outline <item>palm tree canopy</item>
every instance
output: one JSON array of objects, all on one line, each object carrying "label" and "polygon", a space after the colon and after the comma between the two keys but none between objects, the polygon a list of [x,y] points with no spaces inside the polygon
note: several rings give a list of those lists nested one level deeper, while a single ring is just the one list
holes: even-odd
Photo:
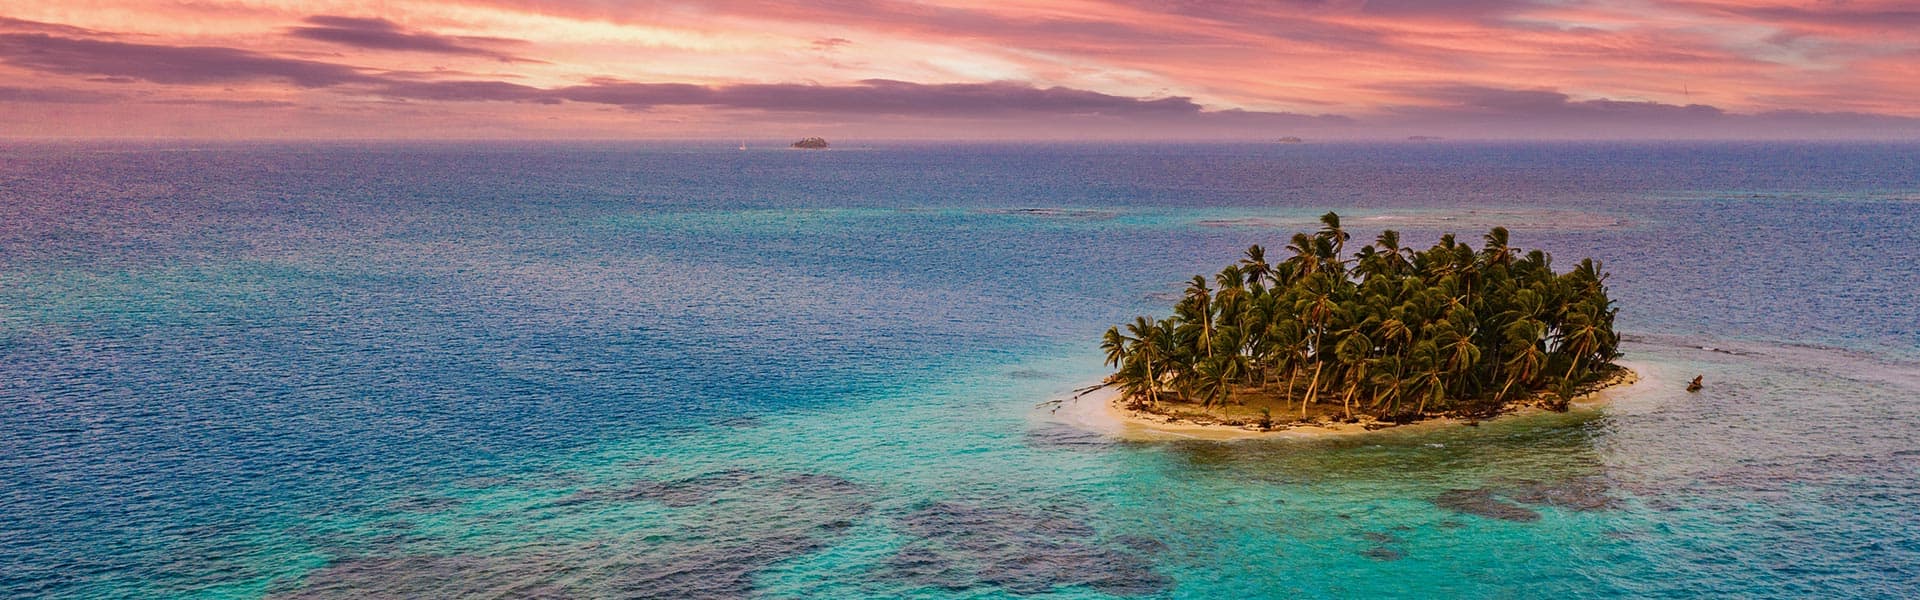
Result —
[{"label": "palm tree canopy", "polygon": [[1322,215],[1318,232],[1291,235],[1282,262],[1269,263],[1265,248],[1256,244],[1212,278],[1194,275],[1170,316],[1157,320],[1144,316],[1104,332],[1100,346],[1121,392],[1146,404],[1168,398],[1191,398],[1210,405],[1259,395],[1334,402],[1376,411],[1462,410],[1555,390],[1567,393],[1613,369],[1620,337],[1612,329],[1618,311],[1606,290],[1607,275],[1596,260],[1584,259],[1571,272],[1554,273],[1549,253],[1511,246],[1511,232],[1498,226],[1484,235],[1479,251],[1448,233],[1426,250],[1406,248],[1398,231],[1385,231],[1350,257],[1342,257],[1349,236],[1336,213]]}]

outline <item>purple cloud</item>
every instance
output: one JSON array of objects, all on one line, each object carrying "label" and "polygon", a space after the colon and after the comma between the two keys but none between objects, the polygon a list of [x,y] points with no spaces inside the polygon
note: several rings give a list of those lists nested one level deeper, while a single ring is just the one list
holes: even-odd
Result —
[{"label": "purple cloud", "polygon": [[556,104],[561,100],[547,90],[513,83],[496,81],[396,81],[383,82],[373,88],[378,95],[399,99],[435,101],[471,101],[532,102],[544,104]]},{"label": "purple cloud", "polygon": [[815,40],[810,44],[816,50],[827,51],[831,51],[843,46],[852,45],[853,41],[843,38],[835,37]]},{"label": "purple cloud", "polygon": [[1694,104],[1684,106],[1646,101],[1623,101],[1607,99],[1573,100],[1569,95],[1555,91],[1539,90],[1516,90],[1466,85],[1445,85],[1431,87],[1409,86],[1382,86],[1412,92],[1427,99],[1439,101],[1439,106],[1394,109],[1398,112],[1432,115],[1445,114],[1461,117],[1494,117],[1506,119],[1534,119],[1600,121],[1622,119],[1638,121],[1694,120],[1724,116],[1725,112],[1716,107]]},{"label": "purple cloud", "polygon": [[56,88],[27,88],[7,86],[0,86],[0,103],[37,103],[60,104],[82,104],[112,102],[122,99],[121,95],[96,91]]},{"label": "purple cloud", "polygon": [[1765,22],[1802,25],[1820,25],[1871,30],[1888,30],[1911,31],[1920,25],[1920,8],[1903,7],[1885,8],[1866,8],[1854,7],[1842,2],[1834,2],[1815,8],[1777,6],[1725,8],[1730,12]]},{"label": "purple cloud", "polygon": [[105,32],[67,25],[26,20],[0,16],[0,31],[12,32],[41,33],[80,37],[104,37],[114,35]]},{"label": "purple cloud", "polygon": [[710,86],[680,83],[638,83],[603,81],[554,89],[542,89],[513,83],[484,81],[411,82],[390,81],[373,87],[374,93],[391,98],[434,101],[505,102],[605,104],[638,111],[673,105],[766,112],[868,117],[912,117],[946,119],[1002,119],[1075,117],[1226,127],[1339,127],[1353,123],[1347,117],[1239,110],[1209,111],[1185,97],[1145,99],[1061,87],[1041,88],[1014,82],[970,84],[925,84],[888,80],[867,80],[848,85],[774,84],[749,84]]},{"label": "purple cloud", "polygon": [[376,81],[358,69],[336,64],[278,57],[234,48],[199,46],[169,46],[55,37],[43,34],[0,34],[0,61],[16,66],[51,73],[130,78],[165,84],[210,84],[257,80],[282,80],[299,87],[312,88]]},{"label": "purple cloud", "polygon": [[264,108],[285,108],[299,106],[293,102],[270,100],[239,100],[217,99],[187,98],[148,100],[145,104],[164,105],[203,106],[223,108],[257,109]]},{"label": "purple cloud", "polygon": [[524,44],[523,40],[487,37],[453,37],[418,31],[406,31],[399,24],[383,19],[319,15],[305,19],[308,26],[289,28],[290,36],[365,49],[400,51],[488,57],[511,62],[523,62],[527,60],[486,47],[491,45]]},{"label": "purple cloud", "polygon": [[674,83],[630,83],[603,81],[555,89],[544,89],[500,81],[417,81],[338,64],[274,56],[240,49],[217,47],[181,47],[56,37],[43,34],[0,34],[0,61],[20,67],[58,74],[135,79],[164,84],[220,84],[241,81],[278,80],[303,88],[361,88],[391,98],[437,101],[582,102],[641,109],[659,106],[696,106],[781,112],[901,115],[966,118],[1027,114],[1048,114],[1140,118],[1181,118],[1204,114],[1203,108],[1186,97],[1137,98],[1062,87],[1043,88],[1011,82],[930,84],[874,79],[847,85],[755,84],[708,86]]},{"label": "purple cloud", "polygon": [[907,115],[945,117],[976,117],[1025,113],[1074,114],[1112,116],[1189,116],[1202,113],[1201,107],[1185,97],[1143,99],[1061,87],[1041,88],[1010,82],[967,84],[924,84],[878,79],[837,86],[790,84],[747,84],[709,87],[684,84],[658,84],[606,82],[551,90],[554,96],[571,101],[616,105],[636,109],[670,105],[690,105],[767,111]]},{"label": "purple cloud", "polygon": [[1605,99],[1577,100],[1564,93],[1547,90],[1513,90],[1470,85],[1441,84],[1425,86],[1375,86],[1433,102],[1427,105],[1394,107],[1373,125],[1422,133],[1443,133],[1452,137],[1709,138],[1729,137],[1822,139],[1856,137],[1903,137],[1920,133],[1920,119],[1839,111],[1771,111],[1744,114],[1731,113],[1714,106]]}]

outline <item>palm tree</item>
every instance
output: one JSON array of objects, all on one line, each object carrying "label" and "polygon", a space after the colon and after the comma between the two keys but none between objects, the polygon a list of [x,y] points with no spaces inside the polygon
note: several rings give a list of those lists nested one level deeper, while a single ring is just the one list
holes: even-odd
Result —
[{"label": "palm tree", "polygon": [[1372,361],[1368,357],[1372,351],[1372,342],[1363,334],[1356,330],[1348,333],[1339,343],[1336,348],[1337,359],[1346,365],[1345,379],[1348,384],[1348,389],[1342,400],[1343,409],[1347,417],[1352,417],[1351,399],[1367,379],[1367,369]]},{"label": "palm tree", "polygon": [[1328,212],[1319,218],[1323,226],[1319,236],[1332,241],[1332,257],[1337,258],[1343,251],[1345,242],[1350,239],[1350,235],[1342,229],[1339,216],[1333,212]]},{"label": "palm tree", "polygon": [[1302,403],[1302,417],[1306,414],[1307,406],[1315,400],[1319,385],[1321,370],[1325,363],[1325,349],[1322,345],[1322,338],[1339,307],[1334,297],[1335,289],[1332,279],[1336,276],[1324,273],[1321,277],[1309,277],[1309,281],[1320,283],[1311,290],[1303,290],[1306,296],[1299,303],[1298,313],[1309,334],[1314,370],[1306,395]]},{"label": "palm tree", "polygon": [[1111,367],[1118,368],[1128,360],[1128,345],[1132,340],[1120,332],[1118,327],[1111,327],[1104,333],[1101,347],[1106,355],[1106,364]]},{"label": "palm tree", "polygon": [[1217,296],[1237,296],[1246,292],[1246,276],[1240,265],[1227,265],[1215,278],[1216,286],[1219,291]]},{"label": "palm tree", "polygon": [[1446,382],[1444,369],[1430,354],[1426,354],[1423,360],[1419,361],[1414,382],[1414,388],[1420,390],[1419,396],[1420,402],[1415,412],[1419,414],[1424,414],[1430,401],[1437,403],[1445,397]]},{"label": "palm tree", "polygon": [[1399,233],[1393,230],[1384,230],[1376,239],[1375,245],[1377,245],[1382,255],[1383,262],[1387,268],[1386,272],[1393,275],[1399,275],[1412,267],[1411,258],[1414,252],[1411,248],[1401,248]]},{"label": "palm tree", "polygon": [[1208,406],[1221,405],[1231,402],[1233,384],[1240,374],[1239,364],[1228,357],[1222,356],[1200,362],[1198,373],[1198,387],[1202,393],[1203,405]]},{"label": "palm tree", "polygon": [[1322,258],[1319,251],[1319,246],[1324,240],[1314,238],[1304,233],[1296,233],[1286,248],[1292,255],[1285,263],[1296,277],[1307,277],[1318,273]]},{"label": "palm tree", "polygon": [[1158,404],[1159,379],[1154,367],[1155,360],[1162,357],[1160,328],[1145,316],[1135,318],[1135,322],[1127,326],[1129,335],[1127,354],[1129,358],[1139,358],[1140,364],[1139,383],[1148,403]]},{"label": "palm tree", "polygon": [[1401,316],[1404,312],[1396,310],[1394,315],[1379,322],[1376,331],[1384,348],[1403,348],[1412,343],[1414,332],[1405,322]]},{"label": "palm tree", "polygon": [[1241,271],[1245,276],[1247,285],[1263,282],[1272,274],[1272,270],[1265,257],[1264,248],[1259,245],[1252,245],[1245,251],[1245,258],[1240,260]]},{"label": "palm tree", "polygon": [[1368,406],[1376,408],[1384,404],[1388,407],[1385,414],[1391,415],[1399,413],[1399,399],[1402,392],[1403,381],[1401,376],[1402,362],[1398,357],[1387,356],[1378,360],[1385,366],[1374,370],[1372,383],[1376,393],[1373,400]]},{"label": "palm tree", "polygon": [[1175,317],[1167,317],[1155,323],[1155,353],[1162,358],[1160,362],[1161,368],[1156,383],[1163,386],[1170,385],[1178,398],[1182,401],[1186,401],[1190,395],[1195,364],[1197,356],[1194,352],[1179,319]]},{"label": "palm tree", "polygon": [[1518,383],[1525,389],[1536,379],[1546,363],[1546,356],[1539,346],[1530,339],[1514,339],[1512,345],[1517,346],[1510,359],[1505,363],[1507,380],[1497,397],[1505,398],[1508,390]]},{"label": "palm tree", "polygon": [[1213,325],[1211,295],[1206,279],[1202,276],[1196,274],[1189,284],[1186,294],[1186,298],[1197,311],[1197,323],[1191,323],[1200,329],[1199,344],[1207,349],[1208,357],[1212,356],[1212,350],[1211,346]]},{"label": "palm tree", "polygon": [[1574,312],[1568,316],[1566,327],[1562,334],[1562,347],[1570,357],[1569,367],[1563,379],[1572,381],[1582,359],[1592,355],[1600,345],[1603,331],[1600,325],[1587,312]]},{"label": "palm tree", "polygon": [[1456,331],[1449,331],[1442,334],[1442,349],[1445,353],[1445,367],[1448,373],[1455,378],[1458,390],[1463,393],[1467,384],[1470,383],[1474,367],[1478,364],[1482,353],[1480,349],[1473,341],[1472,337]]},{"label": "palm tree", "polygon": [[1503,227],[1494,227],[1485,237],[1486,244],[1483,248],[1483,252],[1489,265],[1505,266],[1511,263],[1513,258],[1513,250],[1509,245],[1509,231]]},{"label": "palm tree", "polygon": [[1276,369],[1284,368],[1288,373],[1287,382],[1282,389],[1282,395],[1285,400],[1291,401],[1295,388],[1296,380],[1301,366],[1307,362],[1309,355],[1308,340],[1300,323],[1292,318],[1285,321],[1277,322],[1270,326],[1274,331],[1275,343],[1279,350],[1275,353]]}]

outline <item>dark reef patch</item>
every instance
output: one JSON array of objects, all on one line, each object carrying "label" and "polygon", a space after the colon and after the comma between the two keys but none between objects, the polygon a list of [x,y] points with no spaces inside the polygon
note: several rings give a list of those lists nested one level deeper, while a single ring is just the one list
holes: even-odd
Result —
[{"label": "dark reef patch", "polygon": [[1609,495],[1610,487],[1604,479],[1599,477],[1581,477],[1552,482],[1544,482],[1525,480],[1514,481],[1500,487],[1499,491],[1509,499],[1521,503],[1556,507],[1578,511],[1592,511],[1619,508],[1619,500]]},{"label": "dark reef patch", "polygon": [[764,473],[732,469],[680,481],[707,494],[730,492],[725,509],[712,511],[683,532],[696,542],[643,543],[637,561],[610,574],[599,596],[708,599],[750,597],[752,574],[781,561],[824,550],[857,524],[872,508],[865,489],[855,482],[836,475],[812,473]]},{"label": "dark reef patch", "polygon": [[1055,374],[1045,371],[1030,369],[1018,369],[1007,372],[1007,376],[1012,379],[1021,380],[1043,380],[1055,378]]},{"label": "dark reef patch", "polygon": [[271,596],[279,600],[377,600],[405,598],[526,598],[545,599],[649,597],[703,600],[752,597],[754,574],[780,562],[829,548],[872,510],[864,487],[840,476],[814,473],[766,473],[744,470],[726,470],[670,481],[648,481],[617,489],[583,491],[554,507],[587,502],[651,500],[678,507],[701,505],[724,496],[725,507],[698,513],[698,518],[597,540],[542,547],[537,551],[503,551],[482,556],[422,551],[433,540],[408,538],[404,544],[360,543],[335,549],[340,558]]},{"label": "dark reef patch", "polygon": [[765,424],[760,417],[752,415],[737,415],[721,418],[712,422],[714,426],[719,427],[737,429],[742,429],[759,427]]},{"label": "dark reef patch", "polygon": [[395,511],[413,513],[426,513],[447,510],[461,505],[463,501],[457,498],[428,496],[408,496],[395,499],[387,503],[387,508]]},{"label": "dark reef patch", "polygon": [[1164,542],[1154,538],[1136,535],[1121,535],[1113,538],[1111,542],[1122,547],[1138,552],[1150,555],[1162,553],[1166,551],[1168,547]]},{"label": "dark reef patch", "polygon": [[1047,423],[1028,428],[1024,435],[1024,442],[1030,447],[1048,449],[1089,449],[1110,447],[1117,443],[1114,439],[1098,433],[1058,423]]},{"label": "dark reef patch", "polygon": [[819,551],[830,545],[828,540],[817,536],[800,534],[780,534],[757,538],[746,544],[730,544],[663,553],[647,557],[638,563],[615,569],[598,585],[605,586],[595,592],[594,597],[671,598],[698,600],[749,598],[753,589],[751,580],[754,573],[782,560]]},{"label": "dark reef patch", "polygon": [[561,567],[550,557],[487,558],[468,556],[421,556],[365,557],[340,560],[307,576],[301,587],[270,595],[277,600],[397,600],[417,598],[459,598],[504,597],[557,600],[583,597],[548,581],[541,574]]},{"label": "dark reef patch", "polygon": [[812,493],[839,494],[849,494],[858,493],[863,490],[860,485],[843,477],[828,474],[806,473],[798,473],[785,476],[782,480],[783,486]]},{"label": "dark reef patch", "polygon": [[1527,522],[1540,520],[1541,516],[1537,511],[1510,503],[1496,498],[1492,490],[1487,488],[1477,489],[1452,489],[1444,491],[1432,500],[1435,505],[1456,512],[1509,521]]},{"label": "dark reef patch", "polygon": [[1431,500],[1435,505],[1457,512],[1510,521],[1536,521],[1540,519],[1539,511],[1519,505],[1550,506],[1573,511],[1595,511],[1619,508],[1620,500],[1611,495],[1611,486],[1603,477],[1587,476],[1546,482],[1531,480],[1499,480],[1488,486],[1472,489],[1449,489]]},{"label": "dark reef patch", "polygon": [[580,491],[557,502],[561,506],[591,502],[612,501],[630,502],[635,501],[656,501],[670,507],[680,508],[699,505],[711,501],[715,495],[725,490],[740,486],[756,476],[753,472],[742,470],[727,470],[683,479],[668,481],[641,481],[620,489],[593,489]]},{"label": "dark reef patch", "polygon": [[1171,586],[1171,580],[1153,569],[1148,555],[1165,547],[1157,541],[1139,537],[1117,538],[1109,545],[1097,542],[1095,528],[1068,512],[1057,510],[997,508],[954,502],[942,502],[926,506],[899,519],[898,528],[918,537],[885,563],[885,575],[918,586],[960,590],[992,585],[1018,595],[1043,594],[1058,587],[1084,586],[1109,594],[1129,596],[1155,594]]},{"label": "dark reef patch", "polygon": [[1382,546],[1375,546],[1361,552],[1361,555],[1373,560],[1382,561],[1393,561],[1398,560],[1404,557],[1402,552]]},{"label": "dark reef patch", "polygon": [[1397,544],[1403,541],[1399,536],[1388,533],[1380,532],[1363,532],[1361,536],[1365,540],[1378,544]]},{"label": "dark reef patch", "polygon": [[1024,216],[1048,218],[1088,220],[1103,220],[1117,217],[1118,213],[1109,210],[1078,208],[1050,207],[1025,207],[1021,208],[1006,208],[984,209],[974,211],[979,214]]},{"label": "dark reef patch", "polygon": [[454,484],[459,487],[473,489],[481,489],[506,486],[511,484],[512,480],[506,477],[498,476],[475,476],[461,479]]}]

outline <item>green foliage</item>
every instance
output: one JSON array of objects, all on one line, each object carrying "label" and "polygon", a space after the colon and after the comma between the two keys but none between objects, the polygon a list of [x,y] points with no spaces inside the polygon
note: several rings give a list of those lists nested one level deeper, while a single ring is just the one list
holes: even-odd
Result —
[{"label": "green foliage", "polygon": [[1548,253],[1513,248],[1504,227],[1491,230],[1478,251],[1447,234],[1424,252],[1401,246],[1398,232],[1387,231],[1347,259],[1342,255],[1350,238],[1335,213],[1326,214],[1319,232],[1294,234],[1280,263],[1269,263],[1265,249],[1256,245],[1214,277],[1194,276],[1171,316],[1157,321],[1146,317],[1106,331],[1102,345],[1108,364],[1117,369],[1110,380],[1133,404],[1145,406],[1172,399],[1217,406],[1261,394],[1299,402],[1302,415],[1312,403],[1337,401],[1349,416],[1356,412],[1392,417],[1451,411],[1471,412],[1550,389],[1566,399],[1620,356],[1613,326],[1617,310],[1608,296],[1601,267],[1589,258],[1567,273],[1554,273]]}]

